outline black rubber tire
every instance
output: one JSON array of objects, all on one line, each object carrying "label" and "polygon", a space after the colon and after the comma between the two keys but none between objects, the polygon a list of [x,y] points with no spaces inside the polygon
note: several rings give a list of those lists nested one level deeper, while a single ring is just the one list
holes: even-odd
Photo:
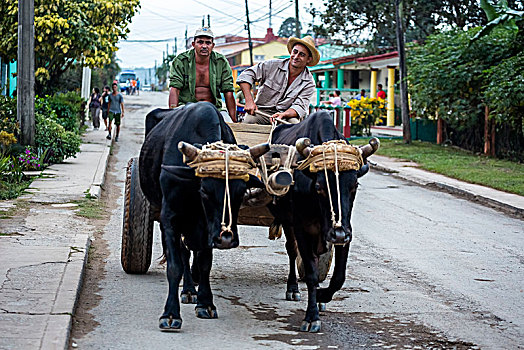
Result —
[{"label": "black rubber tire", "polygon": [[125,272],[131,274],[146,274],[151,263],[152,254],[153,236],[154,221],[151,211],[150,204],[144,195],[140,187],[138,158],[136,157],[129,160],[126,172],[122,237],[121,258],[121,264]]},{"label": "black rubber tire", "polygon": [[[331,266],[332,261],[334,252],[334,246],[330,243],[328,243],[328,250],[325,254],[320,255],[318,264],[319,276],[319,283],[324,281],[326,279]],[[297,248],[297,256],[296,263],[299,276],[299,280],[305,280],[305,270],[302,259],[300,253]]]}]

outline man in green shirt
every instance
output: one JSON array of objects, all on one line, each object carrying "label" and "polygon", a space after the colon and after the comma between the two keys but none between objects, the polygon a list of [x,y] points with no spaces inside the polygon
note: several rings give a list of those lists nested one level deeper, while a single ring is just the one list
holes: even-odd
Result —
[{"label": "man in green shirt", "polygon": [[193,49],[184,52],[176,57],[171,66],[170,71],[170,82],[169,107],[174,108],[190,102],[207,101],[212,103],[221,111],[222,107],[221,93],[224,94],[228,116],[224,110],[222,114],[226,121],[236,121],[236,105],[234,95],[234,91],[232,71],[226,58],[221,54],[212,51],[215,45],[213,32],[206,26],[197,30],[192,43]]}]

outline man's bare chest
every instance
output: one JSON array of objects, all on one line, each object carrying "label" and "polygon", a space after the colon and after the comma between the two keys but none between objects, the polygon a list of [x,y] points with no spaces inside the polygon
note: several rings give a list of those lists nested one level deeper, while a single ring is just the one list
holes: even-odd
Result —
[{"label": "man's bare chest", "polygon": [[208,87],[210,86],[209,65],[198,65],[197,63],[196,68],[196,84],[194,84],[198,87]]}]

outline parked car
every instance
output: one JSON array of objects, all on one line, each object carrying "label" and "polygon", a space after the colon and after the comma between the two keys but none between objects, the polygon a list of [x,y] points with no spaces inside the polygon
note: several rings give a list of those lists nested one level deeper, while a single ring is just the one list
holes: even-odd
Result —
[{"label": "parked car", "polygon": [[144,84],[141,88],[142,91],[151,91],[151,85],[147,84],[145,86]]}]

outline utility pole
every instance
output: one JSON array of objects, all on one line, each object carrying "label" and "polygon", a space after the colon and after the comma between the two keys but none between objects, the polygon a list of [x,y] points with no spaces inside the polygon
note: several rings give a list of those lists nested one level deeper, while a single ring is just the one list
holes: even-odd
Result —
[{"label": "utility pole", "polygon": [[253,58],[253,45],[251,37],[250,28],[249,12],[248,7],[248,0],[245,0],[246,12],[247,24],[248,38],[250,58],[250,65],[252,66],[254,65]]},{"label": "utility pole", "polygon": [[169,45],[170,44],[166,43],[166,59],[168,59],[169,53]]},{"label": "utility pole", "polygon": [[35,83],[34,30],[34,0],[19,0],[18,5],[18,32],[17,71],[18,75],[17,82],[17,118],[20,125],[21,135],[21,144],[35,146],[35,126],[34,103],[35,94],[34,87]]},{"label": "utility pole", "polygon": [[185,34],[185,38],[184,47],[187,51],[188,47],[187,45],[188,37],[188,28],[186,24]]},{"label": "utility pole", "polygon": [[174,51],[174,55],[177,56],[177,39],[175,36],[174,40],[175,39]]},{"label": "utility pole", "polygon": [[210,16],[208,13],[207,18],[208,25],[207,25],[210,29]]},{"label": "utility pole", "polygon": [[300,28],[299,13],[299,9],[298,0],[295,0],[295,11],[296,29],[296,37],[299,38],[301,37]]},{"label": "utility pole", "polygon": [[269,28],[272,28],[272,2],[273,1],[269,0]]},{"label": "utility pole", "polygon": [[202,21],[202,27],[206,26],[205,25],[205,16],[203,16]]},{"label": "utility pole", "polygon": [[405,57],[405,47],[402,14],[402,9],[403,5],[402,0],[395,0],[396,31],[397,47],[399,55],[400,83],[400,99],[402,119],[403,129],[403,136],[404,142],[408,144],[412,142],[410,127],[410,121],[408,101],[407,80],[407,73]]}]

